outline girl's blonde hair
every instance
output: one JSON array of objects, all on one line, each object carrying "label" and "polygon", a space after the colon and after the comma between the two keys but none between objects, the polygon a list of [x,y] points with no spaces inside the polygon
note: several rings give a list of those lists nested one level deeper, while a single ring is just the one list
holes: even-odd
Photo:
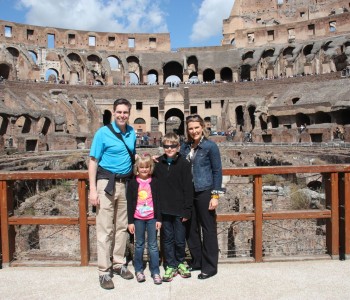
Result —
[{"label": "girl's blonde hair", "polygon": [[146,166],[150,166],[150,174],[153,174],[154,166],[154,162],[150,154],[146,153],[144,154],[140,154],[135,162],[134,166],[133,167],[133,173],[136,175],[138,175],[138,167],[146,165]]}]

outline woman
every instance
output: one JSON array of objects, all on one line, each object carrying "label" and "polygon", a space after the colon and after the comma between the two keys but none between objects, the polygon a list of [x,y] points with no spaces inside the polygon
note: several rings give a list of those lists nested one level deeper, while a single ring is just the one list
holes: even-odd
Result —
[{"label": "woman", "polygon": [[[181,145],[180,153],[184,156],[191,162],[192,168],[194,188],[194,206],[191,219],[188,223],[187,237],[187,241],[192,257],[192,262],[191,266],[192,270],[202,270],[197,279],[206,279],[212,277],[217,273],[218,257],[218,245],[216,219],[216,212],[215,210],[218,205],[219,195],[222,191],[221,187],[222,181],[222,169],[220,153],[216,144],[207,138],[209,134],[205,126],[204,120],[198,115],[192,115],[186,118],[186,128],[187,142]],[[200,228],[202,229],[202,237],[201,239]]]}]

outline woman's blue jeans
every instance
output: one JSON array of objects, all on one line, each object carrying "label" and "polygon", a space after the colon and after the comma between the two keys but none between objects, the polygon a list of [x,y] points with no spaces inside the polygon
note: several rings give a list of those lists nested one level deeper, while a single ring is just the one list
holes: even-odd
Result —
[{"label": "woman's blue jeans", "polygon": [[150,271],[152,276],[155,274],[160,274],[159,265],[159,253],[157,240],[156,219],[144,220],[134,219],[135,231],[135,241],[134,264],[135,272],[143,272],[144,268],[143,267],[143,256],[145,244],[145,234],[147,231],[147,239],[149,259],[150,259],[149,264]]}]

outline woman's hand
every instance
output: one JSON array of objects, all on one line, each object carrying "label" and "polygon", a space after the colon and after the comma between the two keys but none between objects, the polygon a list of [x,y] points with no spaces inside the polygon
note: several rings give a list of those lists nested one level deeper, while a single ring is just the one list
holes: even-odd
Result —
[{"label": "woman's hand", "polygon": [[156,222],[156,230],[160,230],[161,228],[162,223],[160,222]]},{"label": "woman's hand", "polygon": [[218,205],[219,199],[215,198],[211,198],[209,205],[209,209],[208,207],[209,210],[214,210],[216,209]]}]

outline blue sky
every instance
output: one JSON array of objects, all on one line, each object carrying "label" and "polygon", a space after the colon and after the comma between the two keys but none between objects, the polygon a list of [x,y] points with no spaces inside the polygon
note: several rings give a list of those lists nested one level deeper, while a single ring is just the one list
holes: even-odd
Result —
[{"label": "blue sky", "polygon": [[42,26],[48,26],[71,29],[128,33],[145,33],[170,32],[171,48],[210,46],[220,45],[222,37],[222,21],[229,17],[234,0],[0,0],[0,19],[16,22]]}]

